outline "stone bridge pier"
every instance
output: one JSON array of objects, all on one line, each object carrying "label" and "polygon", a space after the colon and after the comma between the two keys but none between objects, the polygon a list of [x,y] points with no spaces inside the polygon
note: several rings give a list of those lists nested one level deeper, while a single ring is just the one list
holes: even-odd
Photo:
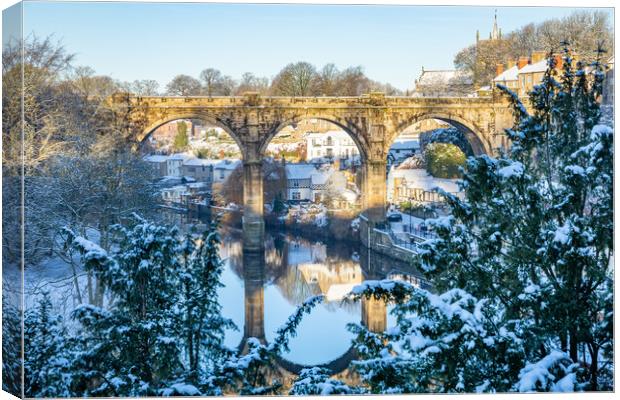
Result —
[{"label": "stone bridge pier", "polygon": [[243,182],[231,182],[230,184],[243,184],[243,199],[244,213],[242,218],[243,238],[243,246],[246,251],[261,251],[264,247],[264,220],[263,215],[264,211],[263,196],[263,181],[262,160],[243,160]]}]

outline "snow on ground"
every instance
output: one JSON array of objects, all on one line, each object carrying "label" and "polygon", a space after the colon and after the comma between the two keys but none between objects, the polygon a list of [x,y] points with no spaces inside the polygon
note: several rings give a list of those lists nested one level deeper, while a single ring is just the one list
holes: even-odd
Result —
[{"label": "snow on ground", "polygon": [[318,227],[322,227],[327,226],[328,221],[327,212],[327,208],[322,204],[306,204],[302,203],[297,205],[291,205],[288,210],[288,215],[283,218],[292,220],[299,224],[310,224],[315,225]]},{"label": "snow on ground", "polygon": [[440,188],[447,192],[452,193],[459,192],[458,179],[454,179],[436,178],[427,173],[425,169],[399,169],[393,168],[389,171],[388,178],[388,201],[391,201],[394,190],[394,178],[404,178],[407,182],[407,186],[413,188],[417,188],[428,191],[432,191],[436,188]]},{"label": "snow on ground", "polygon": [[390,221],[391,230],[395,232],[410,232],[410,227],[414,230],[420,230],[421,223],[422,225],[425,220],[408,214],[397,210],[388,211],[388,215],[399,214],[401,215],[402,219],[401,221]]}]

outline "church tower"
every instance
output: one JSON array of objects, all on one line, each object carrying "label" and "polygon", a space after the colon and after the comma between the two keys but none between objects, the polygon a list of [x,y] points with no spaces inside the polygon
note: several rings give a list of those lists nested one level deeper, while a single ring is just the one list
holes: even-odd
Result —
[{"label": "church tower", "polygon": [[497,10],[495,10],[494,21],[490,39],[493,40],[497,40],[501,39],[501,31],[498,27],[497,18]]}]

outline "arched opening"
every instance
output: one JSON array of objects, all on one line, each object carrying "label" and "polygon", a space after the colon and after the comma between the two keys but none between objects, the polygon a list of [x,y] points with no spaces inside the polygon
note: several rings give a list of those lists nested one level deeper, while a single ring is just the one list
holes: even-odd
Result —
[{"label": "arched opening", "polygon": [[402,245],[412,246],[415,242],[433,235],[425,219],[445,215],[448,211],[441,190],[461,197],[462,193],[458,183],[460,176],[460,167],[465,166],[466,158],[479,153],[482,144],[473,132],[459,123],[445,118],[426,118],[418,120],[402,129],[397,137],[393,139],[387,154],[387,190],[386,197],[388,208],[386,219],[393,238]]},{"label": "arched opening", "polygon": [[[155,123],[144,131],[139,148],[144,160],[153,169],[160,195],[161,205],[169,219],[176,221],[183,216],[189,214],[200,217],[210,217],[213,207],[224,208],[238,208],[242,202],[242,187],[237,202],[228,201],[236,194],[229,192],[236,190],[239,185],[228,185],[234,172],[241,164],[243,156],[238,140],[229,130],[207,117],[196,115],[185,115]],[[227,214],[226,218],[236,218],[234,214]]]},{"label": "arched opening", "polygon": [[327,236],[336,240],[344,240],[355,238],[357,234],[354,221],[360,211],[362,204],[362,163],[365,157],[362,146],[357,138],[335,121],[320,117],[314,118],[311,117],[288,122],[282,126],[264,142],[261,151],[263,155],[265,220],[268,228],[273,227],[280,229],[301,229],[311,235]]}]

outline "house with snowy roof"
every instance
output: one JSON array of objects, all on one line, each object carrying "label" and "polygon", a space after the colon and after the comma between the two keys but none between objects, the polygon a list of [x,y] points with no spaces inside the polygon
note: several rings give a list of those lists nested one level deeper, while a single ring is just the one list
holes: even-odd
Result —
[{"label": "house with snowy roof", "polygon": [[493,86],[500,84],[515,92],[518,91],[519,82],[518,81],[518,74],[519,68],[514,60],[508,60],[506,68],[504,71],[504,64],[498,64],[496,68],[496,76],[493,80]]},{"label": "house with snowy roof", "polygon": [[539,84],[542,80],[545,72],[547,70],[548,62],[546,58],[546,53],[543,51],[532,52],[532,56],[529,63],[521,68],[519,68],[518,75],[519,82],[518,83],[519,87],[518,96],[526,97],[533,90],[534,86]]},{"label": "house with snowy roof", "polygon": [[211,160],[213,163],[213,182],[222,183],[226,182],[235,169],[241,164],[241,160],[235,159],[226,159],[222,160]]},{"label": "house with snowy roof", "polygon": [[188,176],[192,177],[198,181],[203,182],[213,182],[213,171],[214,169],[212,160],[203,159],[197,158],[192,158],[185,160],[182,167],[184,176]]},{"label": "house with snowy roof", "polygon": [[388,153],[389,160],[393,160],[394,162],[398,162],[404,160],[409,157],[416,154],[420,149],[419,140],[415,139],[403,139],[397,138],[391,146]]},{"label": "house with snowy roof", "polygon": [[177,153],[171,155],[167,157],[167,176],[183,176],[183,165],[185,161],[191,158],[191,156],[187,154],[183,153]]},{"label": "house with snowy roof", "polygon": [[[548,66],[548,59],[546,51],[536,51],[531,53],[531,57],[519,57],[517,61],[509,60],[506,64],[507,69],[504,70],[504,64],[498,64],[496,70],[496,76],[493,80],[494,87],[498,83],[504,85],[516,93],[521,97],[527,97],[536,85],[541,83]],[[555,61],[555,69],[561,70],[563,62],[561,54],[554,55]],[[577,54],[572,54],[573,64],[579,59]]]},{"label": "house with snowy roof", "polygon": [[416,97],[439,97],[462,96],[471,94],[474,90],[473,79],[471,75],[463,71],[457,70],[426,70],[422,67],[421,75],[415,81],[415,88],[413,94]]},{"label": "house with snowy roof", "polygon": [[312,164],[302,163],[295,164],[291,163],[285,165],[286,181],[286,198],[290,201],[308,201],[319,202],[323,200],[327,192],[331,189],[340,194],[347,186],[347,180],[344,172],[338,170],[331,166],[326,166],[320,167]]},{"label": "house with snowy roof", "polygon": [[317,168],[313,164],[299,163],[296,164],[292,163],[285,164],[286,182],[286,198],[290,201],[309,201],[312,197],[312,191],[311,187],[312,183],[312,174],[316,172]]},{"label": "house with snowy roof", "polygon": [[156,154],[152,155],[147,155],[142,159],[147,162],[151,167],[156,175],[160,177],[166,176],[168,172],[167,161],[168,155],[159,155]]}]

